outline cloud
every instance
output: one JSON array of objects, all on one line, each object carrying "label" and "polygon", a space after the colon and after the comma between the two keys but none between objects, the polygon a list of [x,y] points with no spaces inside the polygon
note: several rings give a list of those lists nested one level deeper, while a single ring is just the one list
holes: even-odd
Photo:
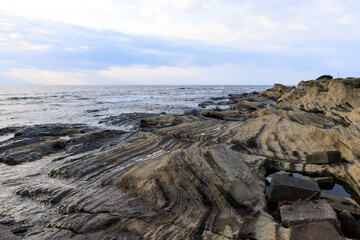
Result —
[{"label": "cloud", "polygon": [[251,64],[242,65],[228,64],[229,65],[224,65],[208,67],[200,67],[196,66],[190,67],[174,67],[164,66],[156,67],[146,66],[116,67],[110,67],[110,69],[98,71],[101,75],[115,80],[132,82],[134,84],[165,85],[169,84],[184,85],[191,85],[195,84],[200,85],[230,85],[232,84],[247,85],[266,84],[271,85],[276,75],[276,81],[280,83],[291,84],[295,84],[303,78],[312,78],[311,73],[307,72],[303,72],[290,82],[287,76],[294,73],[292,69],[276,68],[269,68],[258,66]]},{"label": "cloud", "polygon": [[[109,70],[104,70],[98,71],[101,75],[115,79],[124,80],[130,82],[134,84],[147,84],[151,85],[172,83],[183,84],[189,84],[189,81],[193,82],[194,77],[199,77],[202,72],[206,71],[206,68],[192,67],[185,68],[164,66],[157,67],[143,66],[133,66],[131,67],[110,67]],[[200,83],[205,75],[204,76],[196,80]]]},{"label": "cloud", "polygon": [[9,30],[15,27],[16,25],[16,24],[12,22],[7,19],[3,18],[0,18],[0,30],[5,31]]},{"label": "cloud", "polygon": [[343,16],[335,21],[335,23],[342,25],[351,25],[355,23],[356,22],[356,18],[353,16],[347,15],[349,16],[344,15],[346,16]]},{"label": "cloud", "polygon": [[0,60],[0,63],[7,64],[11,64],[15,63],[15,61],[9,60]]},{"label": "cloud", "polygon": [[91,48],[88,46],[78,46],[74,47],[69,47],[65,48],[65,51],[81,51],[88,50]]},{"label": "cloud", "polygon": [[44,70],[34,69],[13,69],[8,72],[0,72],[2,74],[22,81],[27,84],[44,85],[84,85],[89,84],[85,79],[84,81],[85,74],[80,72],[57,72]]},{"label": "cloud", "polygon": [[25,41],[8,41],[4,40],[7,42],[0,42],[0,49],[3,48],[7,50],[17,49],[20,50],[35,51],[46,52],[52,47],[51,45],[39,44],[34,43]]},{"label": "cloud", "polygon": [[[84,1],[58,0],[51,1],[41,0],[4,0],[0,7],[2,12],[35,20],[42,20],[58,22],[81,26],[101,31],[110,30],[132,35],[137,35],[159,37],[170,39],[185,39],[198,41],[208,44],[258,50],[273,50],[273,46],[279,46],[275,49],[288,49],[290,43],[300,43],[313,38],[327,40],[329,36],[328,31],[337,32],[337,36],[330,37],[340,39],[343,34],[350,34],[349,29],[342,28],[339,24],[346,24],[354,28],[360,24],[358,13],[360,2],[351,0],[329,0],[291,1],[287,2],[254,0],[253,1],[189,0],[178,1],[174,0],[160,1],[144,0],[129,0],[121,1],[105,0],[101,1],[93,0]],[[359,40],[360,34],[353,31],[351,35]]]},{"label": "cloud", "polygon": [[47,52],[53,46],[49,45],[41,44],[36,44],[31,42],[23,41],[19,41],[21,42],[16,42],[12,44],[12,46],[14,49],[29,50],[34,51]]},{"label": "cloud", "polygon": [[201,67],[197,66],[189,67],[175,67],[165,66],[153,67],[145,65],[139,65],[127,67],[123,67],[113,66],[108,69],[98,70],[78,70],[74,72],[56,71],[50,71],[38,69],[13,69],[10,71],[0,71],[0,74],[22,81],[27,84],[54,85],[112,85],[121,84],[126,85],[130,84],[141,85],[232,85],[272,85],[275,79],[277,83],[290,84],[297,84],[300,80],[314,78],[313,73],[304,71],[300,73],[296,72],[297,76],[289,81],[288,75],[295,75],[294,71],[290,69],[278,68],[270,68],[258,66],[250,64],[244,65],[230,65],[224,65],[209,67]]},{"label": "cloud", "polygon": [[16,49],[21,50],[38,51],[42,52],[46,52],[51,48],[54,46],[47,44],[43,44],[30,41],[27,40],[27,37],[17,32],[13,32],[8,34],[0,33],[0,50],[5,50],[7,51]]},{"label": "cloud", "polygon": [[271,84],[275,82],[291,83],[296,84],[299,80],[314,78],[331,70],[345,74],[353,75],[358,73],[360,31],[354,31],[360,24],[359,10],[360,2],[353,0],[311,0],[301,1],[225,0],[185,0],[181,1],[169,0],[99,0],[80,1],[60,0],[47,1],[43,0],[3,0],[0,6],[0,55],[2,59],[13,62],[0,62],[0,71],[13,79],[21,79],[33,84],[250,84]]}]

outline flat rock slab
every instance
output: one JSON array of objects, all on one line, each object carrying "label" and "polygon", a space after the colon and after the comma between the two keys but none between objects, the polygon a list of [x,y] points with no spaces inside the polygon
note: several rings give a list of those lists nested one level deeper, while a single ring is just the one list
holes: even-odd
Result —
[{"label": "flat rock slab", "polygon": [[271,202],[276,203],[284,201],[284,200],[293,201],[300,199],[304,200],[312,196],[313,196],[313,199],[318,199],[320,195],[320,189],[319,185],[315,182],[309,180],[298,178],[283,175],[275,174],[272,177],[271,183],[269,188],[269,192],[268,199]]},{"label": "flat rock slab", "polygon": [[310,223],[302,224],[291,227],[291,233],[290,240],[341,240],[343,239],[333,225],[328,222],[314,222]]},{"label": "flat rock slab", "polygon": [[313,164],[324,164],[337,163],[342,161],[341,156],[341,152],[339,151],[323,151],[319,152],[316,152],[307,156],[306,159],[306,163]]},{"label": "flat rock slab", "polygon": [[345,197],[335,195],[323,192],[321,192],[320,197],[320,199],[326,199],[335,211],[338,213],[344,210],[346,210],[351,213],[355,217],[360,219],[360,207],[357,206],[357,202],[353,199]]},{"label": "flat rock slab", "polygon": [[20,240],[21,238],[14,235],[10,230],[5,227],[1,225],[0,226],[0,240]]},{"label": "flat rock slab", "polygon": [[280,212],[282,223],[284,227],[292,227],[290,226],[301,224],[313,222],[326,222],[324,221],[330,222],[333,226],[337,226],[337,216],[335,212],[327,201],[323,199],[319,199],[321,200],[313,201],[294,202],[290,205],[284,205],[280,207]]}]

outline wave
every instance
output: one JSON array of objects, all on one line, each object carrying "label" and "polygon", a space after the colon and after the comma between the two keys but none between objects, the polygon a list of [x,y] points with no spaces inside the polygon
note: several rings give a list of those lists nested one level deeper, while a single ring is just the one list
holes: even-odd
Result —
[{"label": "wave", "polygon": [[38,100],[42,98],[39,97],[10,97],[6,99],[11,101],[15,100]]},{"label": "wave", "polygon": [[151,100],[160,99],[170,98],[173,96],[149,96],[145,97],[132,98],[114,99],[102,99],[97,101],[97,104],[101,104],[110,103],[114,104],[119,103],[124,103],[139,102]]},{"label": "wave", "polygon": [[198,94],[201,93],[220,93],[224,92],[224,89],[212,89],[210,90],[198,90],[194,92]]}]

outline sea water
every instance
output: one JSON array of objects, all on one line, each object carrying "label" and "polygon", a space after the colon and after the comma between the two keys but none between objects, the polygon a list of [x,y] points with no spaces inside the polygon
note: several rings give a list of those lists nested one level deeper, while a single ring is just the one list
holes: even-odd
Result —
[{"label": "sea water", "polygon": [[238,94],[255,91],[261,91],[272,86],[247,85],[249,86],[240,85],[236,86],[28,86],[0,87],[0,127],[53,123],[82,123],[94,126],[100,126],[99,121],[106,117],[118,115],[122,113],[140,112],[151,113],[182,114],[186,110],[199,108],[198,103],[208,100],[212,97],[228,96],[228,94]]}]

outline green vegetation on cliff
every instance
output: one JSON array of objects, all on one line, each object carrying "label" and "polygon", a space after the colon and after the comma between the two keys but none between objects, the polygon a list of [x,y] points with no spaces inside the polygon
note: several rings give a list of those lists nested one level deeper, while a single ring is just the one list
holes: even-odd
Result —
[{"label": "green vegetation on cliff", "polygon": [[323,75],[319,77],[315,80],[326,79],[333,79],[333,76],[329,75]]},{"label": "green vegetation on cliff", "polygon": [[328,75],[323,75],[315,80],[301,81],[298,85],[298,86],[309,87],[317,87],[321,89],[331,81],[335,81],[342,82],[343,84],[351,86],[355,88],[360,88],[360,78],[349,77],[347,78],[339,78],[333,79],[332,76]]}]

